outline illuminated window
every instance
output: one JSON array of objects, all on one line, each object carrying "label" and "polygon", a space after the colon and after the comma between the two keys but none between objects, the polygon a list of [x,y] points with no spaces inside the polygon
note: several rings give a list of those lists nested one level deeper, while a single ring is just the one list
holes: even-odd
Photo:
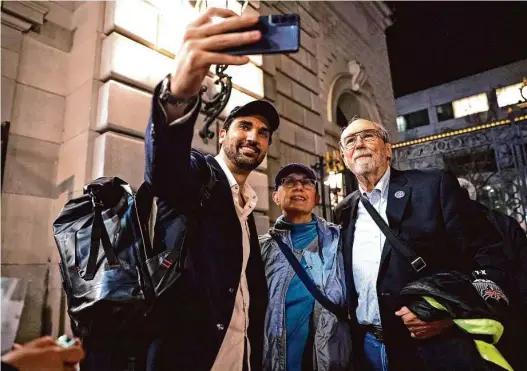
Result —
[{"label": "illuminated window", "polygon": [[194,4],[195,9],[202,13],[208,9],[212,7],[229,9],[240,15],[243,13],[249,2],[248,0],[197,0]]},{"label": "illuminated window", "polygon": [[518,83],[513,85],[512,85],[501,88],[496,89],[496,95],[499,108],[500,107],[504,107],[516,104],[519,102],[525,101],[521,95],[520,90],[524,84]]},{"label": "illuminated window", "polygon": [[406,121],[404,117],[405,116],[398,116],[396,119],[397,126],[398,132],[405,132],[406,130]]},{"label": "illuminated window", "polygon": [[396,118],[397,126],[399,132],[404,132],[421,126],[425,126],[429,124],[428,109],[418,111],[414,112],[403,115]]},{"label": "illuminated window", "polygon": [[465,98],[452,102],[453,110],[455,118],[463,117],[469,115],[482,112],[485,112],[489,110],[489,106],[487,97],[486,93],[482,93],[477,95]]}]

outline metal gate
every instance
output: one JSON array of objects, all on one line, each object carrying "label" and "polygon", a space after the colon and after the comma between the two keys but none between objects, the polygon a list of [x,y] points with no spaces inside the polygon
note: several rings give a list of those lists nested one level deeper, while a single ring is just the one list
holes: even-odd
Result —
[{"label": "metal gate", "polygon": [[472,189],[475,193],[478,201],[490,208],[500,211],[515,218],[526,230],[527,202],[527,116],[511,121],[504,121],[460,130],[454,133],[441,134],[424,139],[394,145],[393,162],[394,167],[401,170],[414,169],[445,169],[451,171]]}]

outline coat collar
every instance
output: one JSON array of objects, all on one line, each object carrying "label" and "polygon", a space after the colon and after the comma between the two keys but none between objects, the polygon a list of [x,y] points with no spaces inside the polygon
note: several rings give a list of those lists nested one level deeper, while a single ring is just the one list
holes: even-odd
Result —
[{"label": "coat collar", "polygon": [[[340,227],[333,223],[325,220],[325,219],[320,217],[315,214],[311,214],[313,215],[313,221],[316,221],[318,231],[324,234],[333,233],[337,233],[340,231]],[[283,215],[280,215],[277,219],[274,225],[270,228],[270,232],[279,233],[287,229],[281,228],[281,223],[285,220]]]},{"label": "coat collar", "polygon": [[215,161],[223,171],[228,181],[231,188],[236,186],[237,182],[232,173],[229,169],[226,164],[220,156],[221,155],[218,155],[214,157]]},{"label": "coat collar", "polygon": [[[389,183],[387,208],[386,210],[389,226],[397,236],[400,234],[400,227],[403,215],[410,197],[412,189],[403,171],[401,171],[391,168]],[[354,237],[357,208],[360,194],[358,189],[345,198],[336,208],[335,212],[337,219],[346,230],[343,236],[346,244],[351,247],[353,243]],[[381,258],[381,267],[392,247],[390,243],[385,243]]]},{"label": "coat collar", "polygon": [[[388,191],[388,200],[387,213],[390,227],[394,227],[399,228],[402,217],[411,193],[411,186],[407,185],[408,181],[403,171],[401,171],[391,168]],[[349,195],[336,207],[335,212],[337,215],[339,220],[348,213],[354,214],[359,200],[359,190],[356,190]]]},{"label": "coat collar", "polygon": [[403,171],[399,171],[393,168],[392,170],[388,192],[387,215],[389,225],[395,233],[397,235],[399,235],[401,221],[408,202],[410,198],[412,189],[408,182],[408,181]]},{"label": "coat collar", "polygon": [[230,183],[227,177],[227,176],[220,165],[217,161],[214,156],[208,155],[206,155],[205,158],[206,160],[212,168],[216,171],[217,175],[218,181],[230,188]]}]

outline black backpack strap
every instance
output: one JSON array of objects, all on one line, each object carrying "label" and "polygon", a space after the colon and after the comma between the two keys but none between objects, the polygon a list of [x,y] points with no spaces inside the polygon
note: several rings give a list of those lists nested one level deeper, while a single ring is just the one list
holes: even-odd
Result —
[{"label": "black backpack strap", "polygon": [[102,217],[102,205],[92,198],[93,204],[93,217],[91,238],[90,251],[85,273],[81,276],[86,282],[94,279],[97,269],[97,262],[100,244],[102,244],[108,264],[110,269],[121,266],[116,256],[113,251],[113,248]]},{"label": "black backpack strap", "polygon": [[304,285],[314,298],[326,309],[335,315],[341,320],[346,321],[350,320],[347,309],[339,306],[328,299],[316,286],[314,282],[304,269],[291,250],[285,243],[278,238],[272,237],[277,243],[280,249],[285,256],[295,272]]},{"label": "black backpack strap", "polygon": [[215,173],[210,165],[206,163],[209,174],[209,181],[201,188],[200,193],[199,207],[188,215],[187,227],[181,240],[181,249],[174,248],[165,258],[158,268],[159,276],[165,276],[176,260],[177,260],[176,270],[181,273],[184,269],[189,242],[189,238],[193,238],[197,233],[201,212],[210,198],[213,189],[217,182],[217,178]]},{"label": "black backpack strap", "polygon": [[156,297],[154,286],[146,263],[152,251],[152,246],[150,236],[149,224],[154,196],[149,184],[147,182],[143,182],[134,195],[133,190],[127,185],[124,187],[126,192],[134,196],[135,204],[135,213],[136,222],[139,227],[140,236],[135,236],[140,238],[142,242],[142,249],[138,249],[137,252],[140,258],[138,261],[138,265],[141,272],[141,281],[145,298],[148,303],[153,304]]},{"label": "black backpack strap", "polygon": [[360,200],[363,205],[377,225],[381,230],[386,237],[395,248],[407,258],[412,266],[416,272],[422,271],[427,265],[423,258],[419,256],[410,248],[403,243],[394,233],[388,225],[375,209],[364,195],[360,194]]}]

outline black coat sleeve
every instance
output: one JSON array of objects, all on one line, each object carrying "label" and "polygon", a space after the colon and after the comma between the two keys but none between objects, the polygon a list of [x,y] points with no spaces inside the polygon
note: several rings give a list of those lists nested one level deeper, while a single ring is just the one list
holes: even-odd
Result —
[{"label": "black coat sleeve", "polygon": [[191,144],[194,132],[194,128],[199,112],[200,101],[188,117],[176,123],[167,123],[165,115],[161,108],[158,98],[161,83],[156,88],[152,99],[151,114],[145,133],[145,180],[151,187],[155,196],[167,202],[170,206],[178,208],[197,201],[199,188],[206,180],[206,174],[201,170],[205,161],[203,155],[196,151],[191,150]]},{"label": "black coat sleeve", "polygon": [[461,249],[461,257],[451,257],[462,259],[468,271],[475,270],[485,270],[489,279],[494,280],[506,293],[511,287],[511,280],[507,258],[504,249],[504,243],[500,235],[483,214],[474,208],[467,194],[463,192],[455,176],[449,172],[445,172],[442,177],[440,187],[440,196],[445,228],[453,244]]},{"label": "black coat sleeve", "polygon": [[510,238],[511,248],[513,249],[514,255],[518,257],[516,269],[514,278],[518,285],[522,311],[527,311],[527,237],[525,232],[517,221],[510,217]]}]

